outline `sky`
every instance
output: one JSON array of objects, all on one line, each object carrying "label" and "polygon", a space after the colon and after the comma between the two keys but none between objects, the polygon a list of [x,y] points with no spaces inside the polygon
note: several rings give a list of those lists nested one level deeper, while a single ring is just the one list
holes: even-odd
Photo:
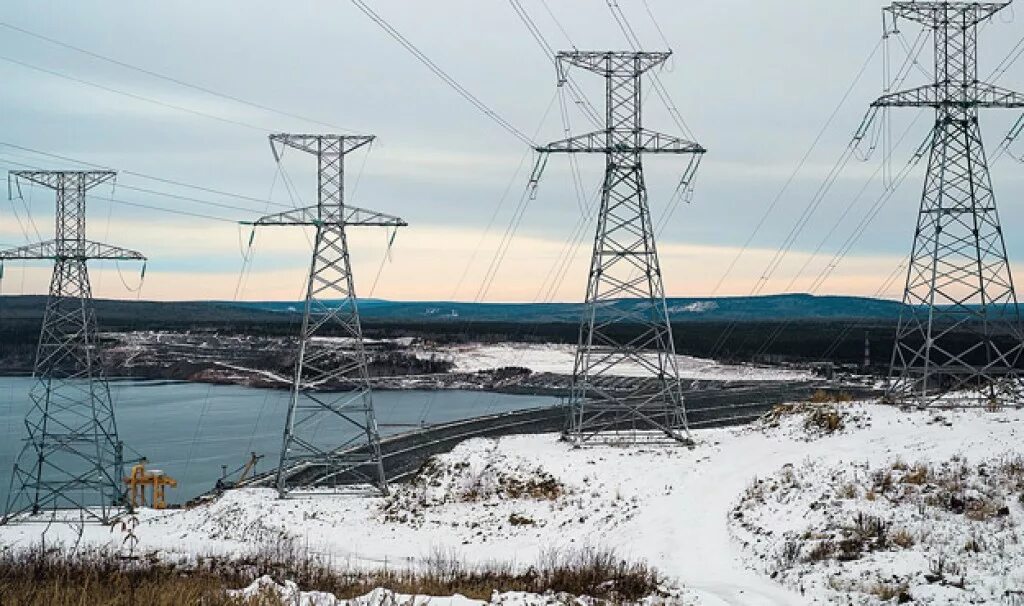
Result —
[{"label": "sky", "polygon": [[[347,203],[396,215],[408,221],[387,251],[390,235],[378,228],[352,228],[350,242],[358,295],[399,300],[574,301],[583,297],[594,225],[586,206],[601,181],[603,162],[599,156],[580,158],[585,202],[578,201],[568,158],[555,156],[518,222],[514,218],[534,160],[528,147],[467,102],[348,0],[280,2],[265,0],[149,2],[19,1],[0,6],[0,170],[83,168],[82,161],[119,170],[117,185],[93,189],[88,215],[88,238],[144,252],[149,258],[143,282],[138,264],[92,264],[95,296],[165,300],[298,300],[308,266],[310,234],[299,228],[262,229],[253,237],[239,222],[315,199],[314,158],[290,152],[276,165],[266,138],[272,132],[339,132],[377,135],[369,152],[351,154],[346,165]],[[658,76],[695,139],[707,148],[691,201],[676,205],[671,200],[686,159],[666,156],[645,159],[653,221],[664,226],[657,241],[668,295],[693,297],[801,292],[900,297],[900,265],[910,249],[924,165],[914,168],[863,229],[857,229],[882,192],[883,153],[851,160],[819,196],[867,110],[884,89],[881,3],[869,0],[617,0],[644,49],[674,51]],[[372,0],[369,5],[445,72],[504,119],[539,143],[592,129],[572,103],[562,123],[553,65],[506,0]],[[549,44],[557,49],[625,50],[629,47],[605,0],[519,0]],[[45,189],[23,186],[0,204],[0,242],[10,247],[52,236],[53,196]],[[1024,182],[1012,153],[991,165],[1011,262],[1024,262]],[[981,29],[981,73],[989,74],[1024,36],[1024,22],[1011,7]],[[890,172],[898,175],[929,130],[931,115],[914,109],[892,111],[893,147]],[[7,263],[3,294],[44,293],[50,268],[37,263]],[[993,152],[1019,114],[1012,110],[992,110],[982,116],[988,150]],[[665,104],[647,90],[643,119],[651,129],[682,135]],[[909,22],[887,44],[894,71],[918,39],[919,29]],[[911,68],[903,88],[924,84],[933,59],[927,50]],[[595,105],[603,102],[600,78],[583,72],[574,75]],[[1024,89],[1023,60],[997,76],[1000,86]],[[179,81],[170,81],[46,41],[14,27]]]}]

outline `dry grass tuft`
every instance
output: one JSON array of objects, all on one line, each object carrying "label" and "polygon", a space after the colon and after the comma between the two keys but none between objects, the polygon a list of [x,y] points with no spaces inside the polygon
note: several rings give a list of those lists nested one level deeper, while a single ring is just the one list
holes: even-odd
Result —
[{"label": "dry grass tuft", "polygon": [[777,426],[783,418],[800,415],[804,416],[804,428],[811,433],[829,435],[845,429],[845,413],[841,413],[835,405],[837,396],[821,391],[811,397],[809,402],[776,405],[761,417],[761,423],[767,426]]},{"label": "dry grass tuft", "polygon": [[848,500],[856,499],[858,495],[858,487],[856,483],[851,482],[847,482],[840,485],[836,492],[838,498]]},{"label": "dry grass tuft", "polygon": [[909,593],[909,585],[904,582],[894,583],[879,581],[866,587],[864,592],[875,596],[884,602],[896,601],[898,603],[909,603],[912,599]]},{"label": "dry grass tuft", "polygon": [[902,549],[908,549],[914,546],[916,541],[912,533],[906,529],[902,528],[891,533],[888,540],[893,544]]},{"label": "dry grass tuft", "polygon": [[663,581],[658,573],[645,563],[627,561],[610,550],[588,548],[572,551],[546,553],[536,565],[523,569],[504,563],[470,565],[452,555],[438,552],[413,569],[367,571],[332,568],[329,563],[301,551],[288,542],[265,547],[253,556],[236,560],[208,557],[187,568],[160,562],[154,558],[126,559],[110,552],[70,553],[54,549],[36,549],[16,554],[9,551],[0,555],[0,604],[32,606],[114,606],[142,604],[149,606],[177,606],[183,604],[201,604],[205,606],[285,606],[276,595],[264,594],[245,599],[228,595],[227,590],[245,587],[263,575],[294,582],[304,590],[326,591],[342,599],[358,597],[380,586],[398,593],[442,596],[458,594],[477,599],[489,599],[494,591],[552,592],[577,596],[589,596],[615,604],[633,602],[658,593]]},{"label": "dry grass tuft", "polygon": [[155,566],[144,562],[122,559],[110,554],[101,554],[70,556],[56,551],[35,550],[16,556],[5,554],[0,560],[0,604],[16,604],[22,606],[58,606],[144,604],[154,606],[178,606],[184,604],[202,604],[212,606],[278,606],[281,602],[272,596],[261,596],[247,600],[229,597],[227,590],[233,586],[220,575],[206,570],[196,570],[186,574],[180,573],[171,566]]},{"label": "dry grass tuft", "polygon": [[840,392],[821,390],[819,389],[813,393],[809,399],[810,403],[841,403],[853,401],[852,395],[846,392]]}]

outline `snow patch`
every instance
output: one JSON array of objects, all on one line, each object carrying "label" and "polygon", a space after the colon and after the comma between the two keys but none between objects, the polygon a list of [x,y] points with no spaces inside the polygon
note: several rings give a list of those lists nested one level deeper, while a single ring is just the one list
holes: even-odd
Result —
[{"label": "snow patch", "polygon": [[508,594],[509,597],[519,597],[519,600],[512,599],[497,601],[503,594],[496,594],[490,602],[470,599],[459,595],[443,597],[399,594],[383,588],[377,588],[364,595],[349,599],[337,598],[334,594],[315,591],[302,591],[293,581],[285,580],[281,585],[268,576],[262,576],[247,587],[239,590],[228,590],[230,596],[248,599],[274,596],[282,603],[297,606],[480,606],[491,603],[531,605],[547,603],[539,596],[535,596],[536,600],[528,600],[529,594]]},{"label": "snow patch", "polygon": [[706,313],[719,309],[719,303],[712,301],[697,301],[684,305],[668,306],[668,313]]},{"label": "snow patch", "polygon": [[[439,347],[421,346],[411,351],[421,359],[439,358],[452,361],[456,371],[471,373],[507,367],[522,367],[538,373],[542,372],[565,375],[571,375],[574,369],[576,346],[569,344],[536,344],[514,343],[473,344]],[[783,368],[720,364],[715,361],[687,356],[676,355],[681,379],[690,380],[759,381],[790,380],[794,381],[807,380],[814,378],[809,372]],[[650,377],[649,367],[634,362],[619,364],[616,369],[616,375],[631,377]]]},{"label": "snow patch", "polygon": [[[383,588],[377,588],[364,595],[349,599],[341,599],[330,593],[311,591],[302,591],[294,582],[286,580],[281,585],[268,576],[262,576],[244,589],[228,591],[231,596],[249,599],[273,595],[283,603],[295,606],[483,606],[487,605],[516,606],[597,606],[606,602],[585,596],[581,597],[551,592],[542,594],[525,592],[494,592],[489,600],[472,599],[461,595],[443,596],[416,595],[399,593]],[[652,596],[637,602],[643,606],[657,606],[663,604],[683,604],[687,602],[674,596]]]}]

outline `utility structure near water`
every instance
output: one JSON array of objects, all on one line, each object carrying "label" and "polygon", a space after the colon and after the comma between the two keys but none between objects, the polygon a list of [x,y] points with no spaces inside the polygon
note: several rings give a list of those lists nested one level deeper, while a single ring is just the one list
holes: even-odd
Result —
[{"label": "utility structure near water", "polygon": [[[535,148],[540,155],[532,181],[538,182],[548,154],[601,153],[605,158],[605,171],[582,320],[574,365],[567,432],[576,445],[626,432],[635,439],[642,433],[667,436],[673,441],[686,442],[689,436],[678,366],[641,161],[645,154],[677,154],[692,156],[680,187],[687,187],[705,149],[695,142],[646,129],[642,121],[643,75],[667,61],[671,52],[570,51],[557,53],[558,86],[564,86],[571,66],[595,73],[605,78],[605,128]],[[626,367],[641,368],[646,377],[625,390],[616,387],[614,378]]]},{"label": "utility structure near water", "polygon": [[892,357],[888,393],[890,401],[920,407],[1021,405],[1019,362],[1024,344],[1017,301],[979,126],[980,108],[1024,108],[1023,95],[979,80],[977,58],[978,25],[1009,5],[1005,3],[943,2],[895,2],[883,10],[887,36],[901,19],[918,22],[933,33],[935,68],[933,82],[911,89],[884,95],[872,104],[877,108],[904,107],[934,108],[935,114],[929,161],[909,266],[902,311]]},{"label": "utility structure near water", "polygon": [[99,358],[96,315],[93,306],[87,264],[89,260],[146,261],[141,253],[86,239],[86,193],[92,188],[115,179],[114,171],[16,171],[9,177],[56,191],[55,239],[0,252],[0,261],[21,260],[52,260],[54,266],[33,373],[34,383],[29,392],[31,405],[25,420],[27,439],[16,461],[2,523],[23,520],[22,514],[61,510],[77,510],[77,519],[91,519],[106,523],[126,507],[122,483],[123,459],[110,392]]},{"label": "utility structure near water", "polygon": [[[276,162],[280,163],[285,148],[294,148],[317,157],[317,205],[261,217],[252,226],[307,226],[316,229],[289,406],[284,429],[282,449],[275,484],[282,499],[299,487],[330,487],[352,483],[352,479],[364,479],[386,494],[387,488],[368,372],[368,360],[364,345],[346,234],[347,226],[405,227],[407,223],[400,218],[346,205],[344,201],[344,156],[373,142],[374,136],[275,134],[269,137]],[[343,338],[313,341],[319,335]],[[333,434],[344,429],[353,430],[349,436]],[[291,479],[305,476],[309,481]]]}]

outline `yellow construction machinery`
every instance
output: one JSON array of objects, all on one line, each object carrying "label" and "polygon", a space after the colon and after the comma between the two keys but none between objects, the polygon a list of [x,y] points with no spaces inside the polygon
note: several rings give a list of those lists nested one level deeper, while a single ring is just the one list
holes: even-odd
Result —
[{"label": "yellow construction machinery", "polygon": [[144,458],[131,468],[130,475],[123,480],[129,487],[130,504],[134,508],[147,506],[147,488],[151,488],[152,496],[150,506],[154,509],[165,509],[167,505],[165,498],[165,488],[169,486],[173,488],[177,486],[177,481],[164,473],[163,471],[154,469],[148,470],[144,467],[149,462]]}]

